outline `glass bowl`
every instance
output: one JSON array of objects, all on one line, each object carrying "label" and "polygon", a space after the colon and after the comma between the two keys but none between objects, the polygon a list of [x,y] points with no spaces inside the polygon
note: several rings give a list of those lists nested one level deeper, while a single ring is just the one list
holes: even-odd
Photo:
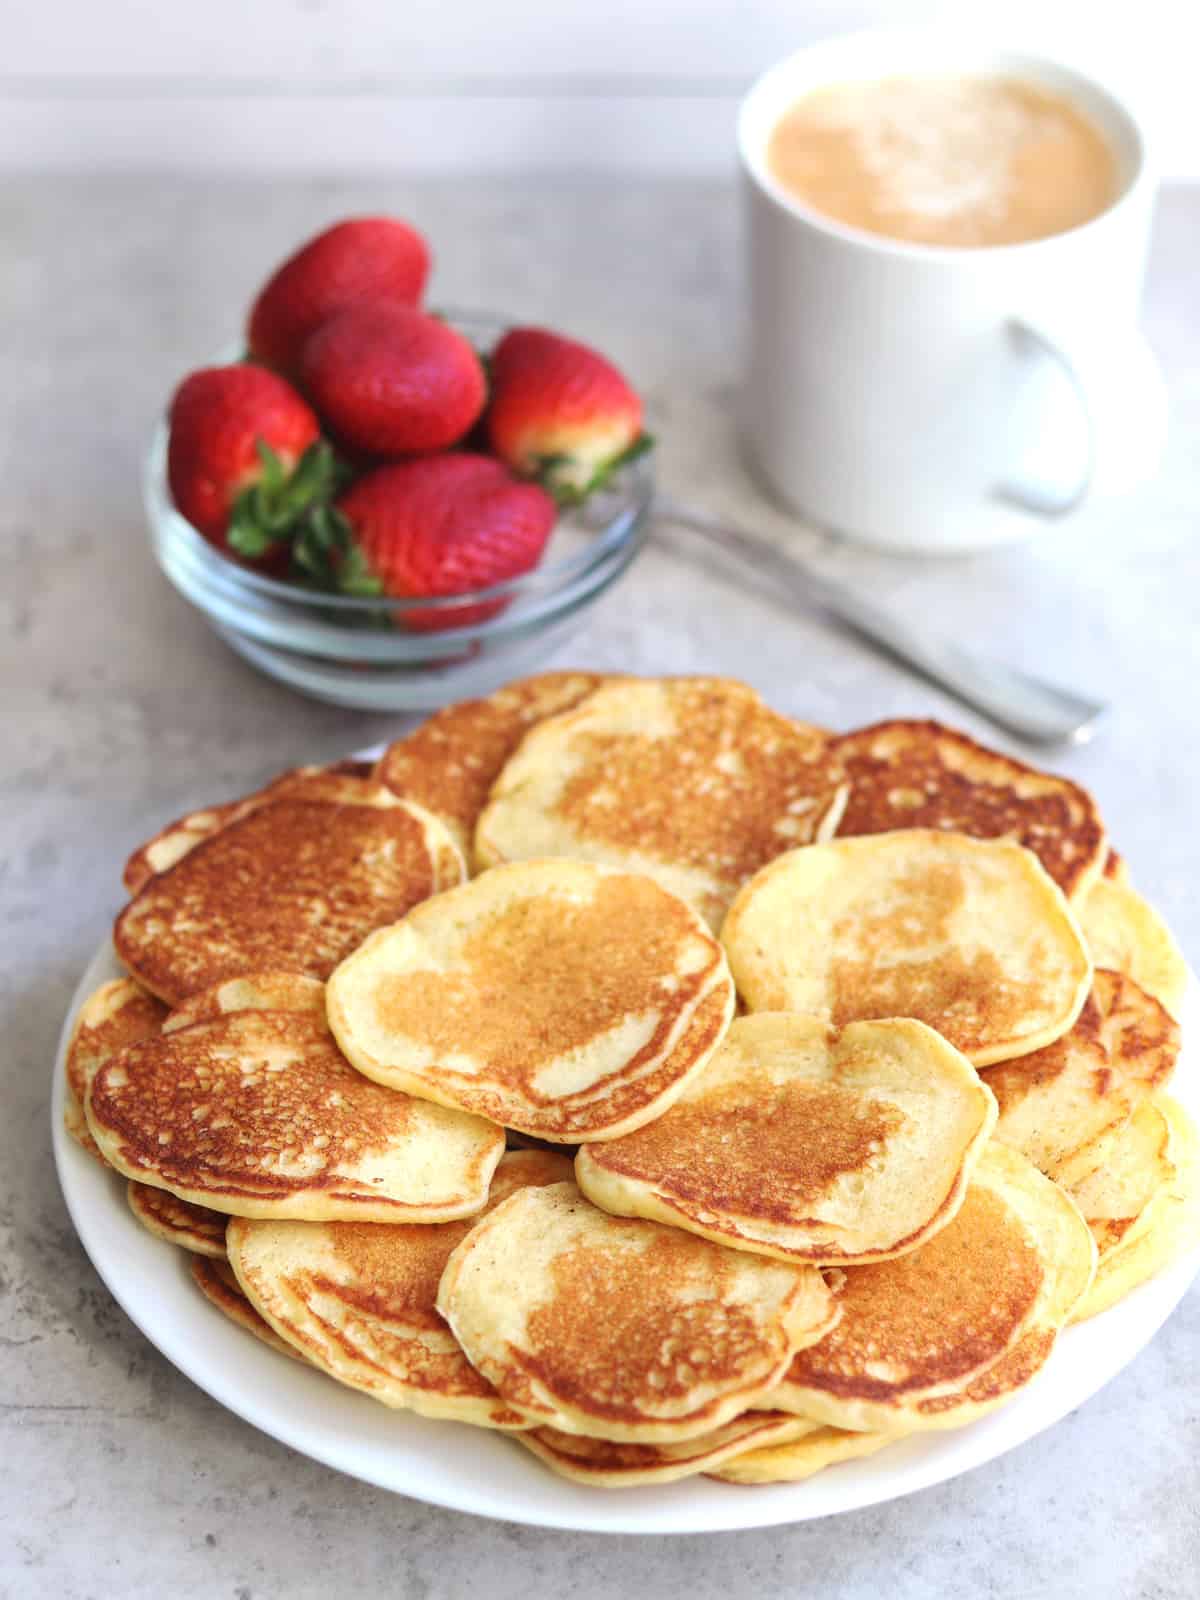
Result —
[{"label": "glass bowl", "polygon": [[[419,613],[424,627],[409,630],[393,619],[387,601],[318,593],[257,573],[220,554],[172,505],[166,476],[167,430],[165,419],[156,427],[145,466],[144,495],[153,551],[166,577],[240,655],[264,673],[312,697],[341,706],[371,710],[431,710],[451,700],[483,694],[538,664],[566,639],[601,595],[623,574],[645,544],[654,485],[652,452],[635,459],[581,507],[563,510],[537,569],[468,595],[402,602],[405,614]],[[497,342],[507,323],[490,313],[447,313],[447,317],[483,352]],[[502,610],[470,625],[429,631],[438,614],[489,601],[505,601]]]}]

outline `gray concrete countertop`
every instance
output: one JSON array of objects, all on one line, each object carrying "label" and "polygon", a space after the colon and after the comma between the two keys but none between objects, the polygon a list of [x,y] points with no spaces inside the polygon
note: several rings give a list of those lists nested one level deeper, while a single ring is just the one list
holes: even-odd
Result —
[{"label": "gray concrete countertop", "polygon": [[[646,388],[657,416],[663,481],[676,494],[792,543],[826,567],[1004,657],[1112,696],[1117,715],[1097,743],[1056,763],[1095,789],[1140,885],[1165,910],[1194,961],[1200,958],[1200,722],[1195,705],[1200,666],[1200,323],[1194,310],[1200,190],[1170,192],[1161,207],[1151,268],[1146,325],[1171,379],[1174,432],[1162,477],[1127,502],[1092,509],[1021,551],[928,563],[870,555],[789,523],[754,494],[738,466],[729,423],[737,309],[736,205],[724,186],[681,182],[335,184],[26,179],[0,187],[0,550],[0,665],[4,733],[0,793],[4,1117],[0,1131],[0,1595],[305,1597],[381,1591],[408,1597],[782,1597],[1089,1596],[1182,1600],[1200,1586],[1196,1485],[1200,1456],[1200,1293],[1192,1292],[1154,1343],[1112,1384],[1048,1434],[963,1478],[896,1503],[793,1529],[664,1540],[548,1533],[459,1516],[385,1494],[301,1458],[228,1414],[168,1365],[116,1308],[74,1238],[52,1169],[47,1118],[50,1060],[71,989],[119,903],[118,869],[128,849],[163,819],[300,761],[325,759],[395,733],[401,721],[322,708],[255,676],[162,581],[146,552],[137,478],[146,435],[174,380],[228,340],[253,287],[284,249],[331,217],[371,208],[411,215],[435,241],[437,299],[559,325],[612,350]],[[818,619],[759,596],[700,557],[683,534],[664,531],[629,578],[598,607],[560,663],[740,674],[784,709],[838,727],[901,713],[949,715],[988,738],[987,726]]]}]

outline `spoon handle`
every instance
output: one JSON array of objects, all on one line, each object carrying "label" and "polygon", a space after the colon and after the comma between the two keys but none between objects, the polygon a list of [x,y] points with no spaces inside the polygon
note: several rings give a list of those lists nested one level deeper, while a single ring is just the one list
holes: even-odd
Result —
[{"label": "spoon handle", "polygon": [[1034,744],[1084,743],[1091,738],[1108,708],[1104,702],[1093,700],[966,649],[879,606],[763,540],[712,519],[686,505],[659,496],[653,507],[658,518],[686,529],[725,552],[732,552],[777,592],[830,613],[882,651],[930,679],[1010,733]]}]

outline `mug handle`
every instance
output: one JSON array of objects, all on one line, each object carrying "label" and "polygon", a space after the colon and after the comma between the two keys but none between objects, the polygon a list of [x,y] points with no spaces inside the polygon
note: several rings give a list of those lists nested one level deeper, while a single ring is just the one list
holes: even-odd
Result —
[{"label": "mug handle", "polygon": [[1003,483],[994,492],[997,498],[1049,519],[1065,516],[1095,492],[1122,493],[1153,474],[1166,443],[1168,405],[1165,383],[1158,363],[1144,337],[1136,329],[1124,334],[1110,333],[1099,350],[1093,338],[1074,338],[1051,332],[1033,318],[1013,319],[1007,326],[1020,346],[1057,363],[1068,378],[1084,417],[1088,439],[1087,463],[1078,483],[1065,490],[1027,479]]}]

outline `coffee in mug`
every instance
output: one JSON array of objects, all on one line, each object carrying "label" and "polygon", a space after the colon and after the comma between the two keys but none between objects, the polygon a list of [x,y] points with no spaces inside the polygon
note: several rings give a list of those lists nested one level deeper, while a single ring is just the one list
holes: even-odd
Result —
[{"label": "coffee in mug", "polygon": [[951,74],[929,74],[844,82],[809,91],[784,113],[771,134],[766,159],[774,179],[796,199],[834,221],[892,239],[935,246],[978,247],[1022,243],[1062,233],[1093,219],[1114,203],[1120,188],[1115,154],[1098,127],[1067,98],[1014,78]]}]

